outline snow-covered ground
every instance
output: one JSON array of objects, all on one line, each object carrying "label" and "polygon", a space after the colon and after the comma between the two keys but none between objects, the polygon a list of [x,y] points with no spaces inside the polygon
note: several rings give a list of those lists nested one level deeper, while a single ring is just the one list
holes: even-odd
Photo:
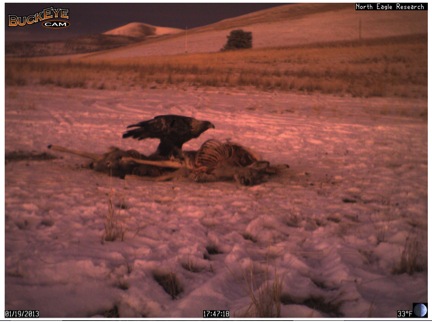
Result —
[{"label": "snow-covered ground", "polygon": [[[397,309],[411,309],[413,302],[427,302],[427,143],[426,100],[378,98],[357,98],[219,89],[162,89],[135,91],[105,91],[40,87],[6,88],[6,154],[16,151],[57,154],[59,159],[11,161],[5,165],[6,309],[38,309],[42,317],[92,317],[108,315],[127,317],[202,317],[203,309],[228,309],[232,316],[254,315],[251,288],[263,304],[268,286],[281,286],[281,317],[396,317]],[[85,160],[48,151],[47,144],[56,144],[103,154],[110,145],[151,153],[158,143],[154,140],[146,141],[122,140],[121,135],[127,125],[160,114],[181,114],[211,121],[217,128],[186,144],[185,149],[196,149],[208,138],[231,139],[256,151],[273,164],[289,163],[288,170],[260,185],[245,188],[232,182],[198,183],[185,181],[153,182],[140,178],[113,178],[79,167]],[[110,198],[124,234],[124,241],[102,242]],[[176,276],[179,295],[171,296],[157,283],[155,275]],[[418,272],[396,274],[404,257],[416,265]],[[406,248],[411,248],[414,259],[407,254]]]}]

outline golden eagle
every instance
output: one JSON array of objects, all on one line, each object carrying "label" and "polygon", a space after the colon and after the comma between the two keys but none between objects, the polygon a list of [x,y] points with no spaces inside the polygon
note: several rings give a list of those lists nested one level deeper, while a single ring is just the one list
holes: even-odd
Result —
[{"label": "golden eagle", "polygon": [[133,128],[123,134],[123,138],[131,137],[140,140],[148,138],[153,138],[160,139],[160,143],[155,154],[161,158],[182,157],[182,153],[181,151],[183,144],[194,138],[198,137],[207,130],[215,127],[211,122],[198,120],[191,117],[176,115],[159,115],[150,120],[140,122],[136,124],[129,125],[127,128]]}]

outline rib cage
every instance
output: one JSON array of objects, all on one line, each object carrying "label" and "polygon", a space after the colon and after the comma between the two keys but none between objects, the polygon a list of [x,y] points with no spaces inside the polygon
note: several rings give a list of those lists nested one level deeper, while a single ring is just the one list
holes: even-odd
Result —
[{"label": "rib cage", "polygon": [[157,159],[143,155],[134,150],[123,151],[117,148],[111,148],[107,153],[100,155],[51,145],[48,147],[58,151],[79,155],[93,160],[89,167],[97,171],[122,178],[130,174],[142,176],[154,177],[159,181],[171,180],[178,177],[186,177],[198,182],[208,182],[234,180],[240,184],[248,186],[258,184],[264,181],[267,175],[276,174],[281,167],[272,167],[268,161],[261,160],[253,153],[240,145],[229,142],[223,142],[213,139],[204,142],[198,151],[183,151],[183,159],[175,160]]},{"label": "rib cage", "polygon": [[205,142],[197,152],[195,159],[195,168],[205,168],[210,170],[219,167],[223,165],[227,165],[235,167],[245,167],[250,165],[259,160],[254,154],[239,145],[228,142],[222,142],[212,139]]}]

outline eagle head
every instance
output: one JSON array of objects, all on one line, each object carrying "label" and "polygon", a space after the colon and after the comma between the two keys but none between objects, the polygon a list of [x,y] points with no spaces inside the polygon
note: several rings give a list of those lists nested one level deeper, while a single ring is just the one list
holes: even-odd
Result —
[{"label": "eagle head", "polygon": [[209,129],[213,129],[215,128],[214,124],[208,121],[202,121],[194,119],[193,119],[191,123],[191,132],[192,132],[197,136],[198,136],[204,132]]}]

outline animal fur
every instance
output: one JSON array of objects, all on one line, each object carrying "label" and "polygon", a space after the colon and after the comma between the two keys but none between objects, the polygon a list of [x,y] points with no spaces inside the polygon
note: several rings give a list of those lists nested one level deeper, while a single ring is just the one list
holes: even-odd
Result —
[{"label": "animal fur", "polygon": [[148,159],[146,156],[141,154],[135,150],[129,150],[125,151],[115,147],[111,147],[108,152],[101,155],[84,151],[76,150],[71,149],[56,145],[49,145],[48,148],[57,151],[65,153],[72,154],[91,159],[91,162],[85,166],[99,172],[106,173],[106,174],[124,179],[126,175],[134,175],[156,177],[173,170],[157,166],[146,165],[135,163],[127,162],[122,159],[127,158],[133,158],[139,160]]}]

